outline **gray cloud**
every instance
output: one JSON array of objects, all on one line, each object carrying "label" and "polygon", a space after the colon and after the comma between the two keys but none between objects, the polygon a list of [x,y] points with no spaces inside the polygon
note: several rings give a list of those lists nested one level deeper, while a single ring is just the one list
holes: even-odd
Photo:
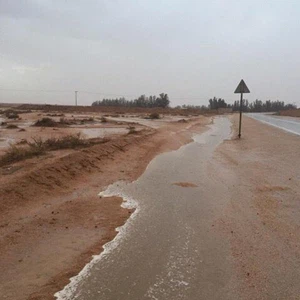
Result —
[{"label": "gray cloud", "polygon": [[[176,1],[143,0],[137,1],[86,1],[14,0],[10,1],[0,0],[0,70],[1,88],[13,89],[64,90],[68,91],[79,90],[100,92],[104,94],[129,95],[169,93],[173,105],[185,103],[198,104],[206,104],[209,97],[217,96],[223,97],[230,102],[237,98],[233,92],[240,79],[244,78],[251,91],[249,101],[258,98],[295,102],[300,106],[300,101],[294,98],[300,77],[298,70],[300,59],[298,55],[300,43],[296,37],[299,31],[299,21],[300,4],[295,1]],[[73,102],[73,93],[50,93],[14,92],[0,91],[1,101],[8,101],[63,103],[69,104]],[[78,93],[82,104],[88,104],[102,96],[98,95]]]}]

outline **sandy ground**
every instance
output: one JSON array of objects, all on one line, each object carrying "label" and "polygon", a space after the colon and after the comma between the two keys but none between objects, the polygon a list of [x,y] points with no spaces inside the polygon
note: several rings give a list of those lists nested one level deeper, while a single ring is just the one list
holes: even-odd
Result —
[{"label": "sandy ground", "polygon": [[[140,212],[132,221],[131,227],[123,237],[123,242],[104,260],[95,265],[89,276],[81,282],[75,295],[80,299],[224,299],[299,299],[300,291],[299,276],[300,278],[299,189],[299,137],[244,116],[242,139],[227,140],[217,148],[210,159],[206,153],[211,153],[210,143],[214,140],[214,132],[207,132],[211,139],[194,138],[200,142],[206,141],[206,146],[188,145],[187,152],[171,153],[164,158],[157,158],[138,181],[130,186],[111,189],[139,201]],[[237,114],[233,118],[234,138],[237,134]],[[191,183],[197,184],[201,193],[197,192],[197,187],[190,187]],[[177,285],[177,280],[184,281],[186,285]],[[202,167],[195,167],[197,161]],[[199,275],[191,279],[193,273]],[[201,161],[200,156],[205,158],[205,162]],[[175,183],[180,186],[169,187]],[[165,269],[161,269],[160,265],[165,265]]]},{"label": "sandy ground", "polygon": [[[244,286],[240,286],[236,292],[240,294],[242,299],[299,299],[300,291],[299,279],[300,273],[300,211],[299,207],[300,191],[299,181],[300,159],[300,141],[298,136],[282,131],[244,116],[242,140],[234,139],[226,142],[221,145],[215,155],[216,165],[212,167],[212,172],[217,170],[221,176],[221,180],[227,183],[229,192],[232,196],[224,210],[222,216],[216,220],[214,229],[223,233],[230,241],[232,254],[236,268],[236,276],[243,279]],[[235,135],[237,135],[236,131],[238,119],[236,115],[233,120]]]},{"label": "sandy ground", "polygon": [[280,114],[282,116],[298,117],[300,117],[300,108],[292,110],[281,111]]},{"label": "sandy ground", "polygon": [[[97,194],[108,185],[118,180],[134,180],[142,173],[150,160],[159,153],[177,148],[190,141],[191,134],[203,130],[203,125],[209,122],[209,118],[201,117],[187,123],[175,122],[162,126],[158,129],[149,129],[137,135],[118,137],[105,144],[78,151],[63,151],[33,160],[29,160],[20,165],[9,174],[1,177],[0,188],[0,211],[1,215],[0,230],[0,268],[7,271],[0,273],[0,294],[3,299],[53,299],[53,294],[67,284],[70,277],[78,273],[86,263],[90,261],[92,255],[101,252],[101,246],[115,236],[115,228],[123,224],[132,212],[121,208],[121,198],[98,198]],[[234,139],[224,142],[215,153],[215,161],[208,172],[208,177],[217,172],[219,179],[227,183],[229,199],[225,199],[222,214],[217,216],[212,228],[217,231],[230,241],[231,253],[236,271],[232,278],[242,279],[243,285],[234,286],[241,299],[299,299],[300,253],[300,218],[299,201],[300,197],[299,176],[300,162],[299,137],[292,135],[244,116],[242,140]],[[238,115],[231,117],[236,136]],[[192,188],[188,182],[177,182],[178,185]]]},{"label": "sandy ground", "polygon": [[[0,294],[3,299],[54,299],[53,294],[67,284],[70,277],[76,275],[91,258],[91,255],[100,253],[102,245],[113,238],[116,234],[115,228],[123,224],[132,212],[120,207],[122,199],[118,198],[100,198],[96,195],[107,186],[118,180],[134,180],[142,173],[151,159],[159,153],[177,148],[190,141],[192,134],[204,130],[204,125],[210,122],[211,118],[199,117],[188,122],[173,122],[161,124],[158,129],[145,129],[136,134],[116,136],[106,143],[78,151],[70,150],[55,151],[41,157],[27,160],[1,170],[0,193],[0,211],[1,215],[0,226],[0,268],[7,271],[0,273]],[[65,129],[59,129],[59,133],[63,134]]]}]

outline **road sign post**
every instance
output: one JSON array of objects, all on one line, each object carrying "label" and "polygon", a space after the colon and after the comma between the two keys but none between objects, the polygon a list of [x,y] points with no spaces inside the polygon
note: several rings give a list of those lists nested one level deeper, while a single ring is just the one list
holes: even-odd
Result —
[{"label": "road sign post", "polygon": [[243,98],[243,93],[241,93],[240,96],[240,110],[239,125],[239,133],[238,135],[240,139],[241,136],[241,130],[242,118],[242,114]]},{"label": "road sign post", "polygon": [[239,93],[241,94],[240,99],[240,110],[239,127],[239,132],[238,137],[241,138],[241,132],[242,120],[242,116],[243,98],[243,94],[246,93],[250,93],[249,89],[248,88],[243,79],[242,79],[235,91],[234,93]]}]

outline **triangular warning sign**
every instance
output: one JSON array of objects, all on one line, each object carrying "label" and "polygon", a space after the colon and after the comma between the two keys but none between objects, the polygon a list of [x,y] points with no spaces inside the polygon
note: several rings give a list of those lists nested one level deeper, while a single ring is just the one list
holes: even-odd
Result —
[{"label": "triangular warning sign", "polygon": [[235,91],[234,93],[250,93],[250,92],[243,79],[242,79]]}]

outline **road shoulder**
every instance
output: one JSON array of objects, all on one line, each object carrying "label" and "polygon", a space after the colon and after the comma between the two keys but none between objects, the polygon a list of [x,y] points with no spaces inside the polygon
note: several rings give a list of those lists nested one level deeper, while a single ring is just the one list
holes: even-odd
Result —
[{"label": "road shoulder", "polygon": [[[299,156],[299,137],[249,118],[243,117],[243,132],[241,140],[235,138],[222,144],[214,155],[219,167],[220,180],[226,182],[231,196],[225,208],[216,221],[218,225],[216,229],[222,232],[226,238],[230,240],[231,248],[231,255],[235,263],[236,271],[231,282],[240,282],[240,286],[232,286],[240,296],[240,299],[298,299],[300,291],[298,279],[300,275],[299,267],[300,263],[300,216],[299,201],[300,197],[299,176],[300,163]],[[232,119],[235,137],[238,126],[238,118],[235,114]]]}]

